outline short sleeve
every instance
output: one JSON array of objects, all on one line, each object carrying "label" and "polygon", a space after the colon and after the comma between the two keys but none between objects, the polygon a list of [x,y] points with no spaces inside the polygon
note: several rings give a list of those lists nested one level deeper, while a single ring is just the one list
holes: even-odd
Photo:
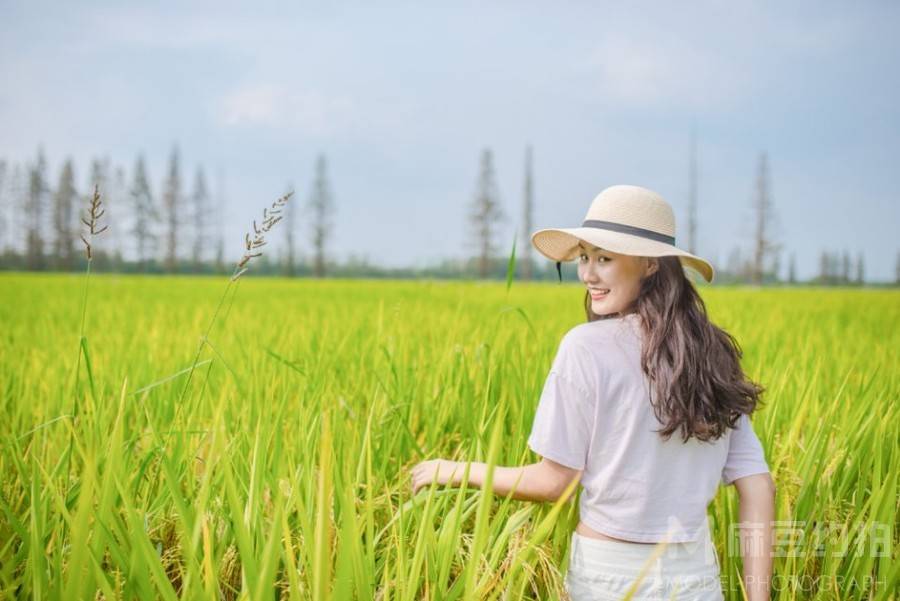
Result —
[{"label": "short sleeve", "polygon": [[587,390],[589,384],[585,381],[586,357],[569,337],[564,337],[545,381],[527,444],[536,454],[576,470],[583,470],[587,464],[587,457],[594,417],[594,405]]},{"label": "short sleeve", "polygon": [[742,414],[736,424],[735,428],[730,432],[729,445],[726,461],[722,471],[722,483],[727,486],[740,478],[756,474],[765,473],[770,471],[766,462],[762,446],[754,431],[751,423],[747,414]]},{"label": "short sleeve", "polygon": [[556,371],[551,370],[545,382],[534,419],[531,433],[528,440],[528,446],[539,455],[576,470],[585,469],[594,415],[588,395],[567,377]]},{"label": "short sleeve", "polygon": [[584,345],[580,336],[581,330],[576,326],[562,338],[545,382],[538,404],[527,445],[539,455],[576,470],[583,470],[586,466],[595,417],[595,403],[597,380],[596,369],[588,348]]}]

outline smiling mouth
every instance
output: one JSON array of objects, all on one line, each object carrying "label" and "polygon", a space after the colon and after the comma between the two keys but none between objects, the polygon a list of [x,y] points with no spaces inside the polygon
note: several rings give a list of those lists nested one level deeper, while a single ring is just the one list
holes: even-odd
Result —
[{"label": "smiling mouth", "polygon": [[590,289],[590,295],[592,299],[597,300],[606,297],[610,291],[609,289]]}]

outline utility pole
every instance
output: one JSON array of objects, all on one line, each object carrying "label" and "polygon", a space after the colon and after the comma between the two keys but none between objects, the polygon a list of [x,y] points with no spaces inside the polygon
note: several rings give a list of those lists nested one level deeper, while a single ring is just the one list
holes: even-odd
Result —
[{"label": "utility pole", "polygon": [[696,151],[696,132],[693,125],[691,129],[689,166],[689,188],[688,211],[688,252],[695,255],[697,251],[697,195],[698,175]]},{"label": "utility pole", "polygon": [[533,270],[532,247],[530,238],[533,225],[534,196],[533,187],[532,158],[532,147],[529,145],[526,150],[525,165],[523,231],[524,244],[522,246],[522,255],[523,279],[528,280],[533,279]]},{"label": "utility pole", "polygon": [[490,271],[493,256],[496,250],[494,225],[502,219],[503,213],[499,204],[491,149],[485,148],[482,153],[479,176],[477,182],[475,198],[472,204],[469,218],[479,252],[477,259],[479,277],[486,278]]},{"label": "utility pole", "polygon": [[755,219],[754,251],[751,275],[751,282],[756,285],[761,285],[764,277],[766,266],[766,260],[771,253],[777,252],[779,248],[771,239],[771,228],[773,217],[769,186],[769,172],[767,155],[764,151],[760,156],[756,184],[756,196],[754,201]]}]

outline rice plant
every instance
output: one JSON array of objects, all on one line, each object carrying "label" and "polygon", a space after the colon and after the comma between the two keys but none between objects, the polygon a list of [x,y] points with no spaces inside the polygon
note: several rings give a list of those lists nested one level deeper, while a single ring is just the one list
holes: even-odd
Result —
[{"label": "rice plant", "polygon": [[[243,277],[241,298],[215,319],[223,281],[205,278],[95,276],[83,330],[90,333],[94,394],[87,394],[78,420],[60,419],[71,410],[67,367],[61,361],[81,328],[76,282],[63,275],[3,274],[0,287],[2,424],[0,428],[0,597],[48,598],[365,599],[561,599],[569,539],[577,519],[576,503],[535,504],[504,498],[473,488],[425,488],[411,496],[407,469],[422,459],[440,457],[514,465],[535,460],[525,445],[537,401],[560,336],[583,319],[581,288],[573,284],[368,281],[291,281]],[[892,599],[898,583],[897,475],[900,471],[899,292],[884,290],[771,290],[706,288],[703,293],[713,318],[741,341],[747,373],[767,385],[766,406],[753,419],[777,483],[780,532],[773,599]],[[709,509],[727,599],[741,599],[740,562],[735,550],[737,502],[733,489],[723,487]],[[215,338],[209,356],[201,361],[191,331]],[[71,480],[66,481],[66,451],[71,441]],[[205,374],[186,383],[192,365]]]}]

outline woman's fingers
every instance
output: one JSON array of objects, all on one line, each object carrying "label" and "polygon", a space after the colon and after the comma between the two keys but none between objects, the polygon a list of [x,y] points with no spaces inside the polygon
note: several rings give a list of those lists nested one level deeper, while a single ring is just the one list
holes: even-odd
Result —
[{"label": "woman's fingers", "polygon": [[416,470],[412,475],[411,479],[412,489],[414,494],[421,488],[427,484],[427,478],[423,475],[422,470]]},{"label": "woman's fingers", "polygon": [[[433,480],[435,475],[439,473],[439,460],[421,461],[410,469],[411,483],[412,489],[414,494],[421,488],[428,484]],[[432,465],[436,466],[434,470],[428,470]]]}]

